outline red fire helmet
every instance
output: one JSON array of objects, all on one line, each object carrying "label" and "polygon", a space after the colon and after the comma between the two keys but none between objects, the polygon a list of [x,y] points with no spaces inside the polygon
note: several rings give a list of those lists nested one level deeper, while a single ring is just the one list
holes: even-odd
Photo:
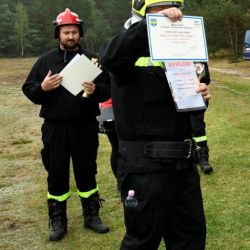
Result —
[{"label": "red fire helmet", "polygon": [[72,12],[71,12],[69,8],[66,8],[64,12],[60,13],[57,17],[56,20],[53,21],[53,24],[56,26],[55,31],[55,38],[58,38],[59,31],[59,27],[61,26],[68,25],[77,25],[79,28],[80,35],[82,38],[83,34],[83,20],[81,19],[79,19],[79,17],[76,13]]}]

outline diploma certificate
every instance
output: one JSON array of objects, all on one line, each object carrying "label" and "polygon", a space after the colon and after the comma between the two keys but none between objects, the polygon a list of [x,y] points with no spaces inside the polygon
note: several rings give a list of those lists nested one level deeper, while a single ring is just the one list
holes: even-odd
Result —
[{"label": "diploma certificate", "polygon": [[100,74],[101,74],[102,70],[100,69],[83,54],[82,55],[76,54],[76,55],[69,63],[60,73],[60,74],[63,78],[61,85],[74,95],[78,95],[83,89],[82,83],[85,81],[92,81]]},{"label": "diploma certificate", "polygon": [[199,80],[196,73],[194,65],[192,61],[171,61],[169,62],[165,62],[166,75],[168,80],[169,85],[172,92],[173,98],[178,112],[185,112],[189,111],[207,109],[201,93],[197,93],[196,91],[199,85]]},{"label": "diploma certificate", "polygon": [[183,16],[182,21],[172,22],[167,16],[160,14],[147,14],[146,18],[149,44],[150,49],[150,53],[152,60],[157,61],[168,61],[172,60],[175,61],[179,60],[184,61],[184,60],[193,61],[208,61],[208,56],[206,40],[203,19],[203,17],[195,16]]}]

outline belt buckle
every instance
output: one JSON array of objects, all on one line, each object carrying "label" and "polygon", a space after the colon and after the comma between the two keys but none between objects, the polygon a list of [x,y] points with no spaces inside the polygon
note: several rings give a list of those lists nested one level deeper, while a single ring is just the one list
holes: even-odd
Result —
[{"label": "belt buckle", "polygon": [[188,155],[183,158],[187,158],[186,159],[190,158],[192,151],[192,140],[191,139],[187,139],[183,142],[187,143],[186,142],[190,143],[189,144]]}]

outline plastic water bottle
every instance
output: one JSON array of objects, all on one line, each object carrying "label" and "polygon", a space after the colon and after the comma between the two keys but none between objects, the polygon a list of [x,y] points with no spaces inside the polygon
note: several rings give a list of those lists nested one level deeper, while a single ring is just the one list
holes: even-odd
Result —
[{"label": "plastic water bottle", "polygon": [[133,190],[129,190],[128,193],[128,195],[125,200],[125,206],[128,207],[136,207],[138,205],[138,201],[136,197],[135,196],[135,191]]}]

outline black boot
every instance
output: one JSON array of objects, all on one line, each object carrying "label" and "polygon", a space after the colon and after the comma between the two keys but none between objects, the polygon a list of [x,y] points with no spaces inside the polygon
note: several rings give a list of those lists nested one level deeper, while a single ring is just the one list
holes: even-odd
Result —
[{"label": "black boot", "polygon": [[52,199],[49,199],[48,202],[49,216],[50,220],[49,225],[51,229],[49,236],[49,240],[52,241],[57,241],[63,239],[65,235],[67,232],[67,224],[66,205],[66,201],[60,202],[57,201]]},{"label": "black boot", "polygon": [[101,219],[99,216],[99,212],[101,205],[101,201],[104,201],[99,198],[99,194],[97,193],[94,194],[88,198],[81,198],[82,210],[83,208],[84,226],[86,228],[88,228],[98,233],[104,234],[105,233],[109,232],[109,227],[102,223]]},{"label": "black boot", "polygon": [[197,146],[196,150],[197,154],[197,159],[199,166],[200,164],[201,170],[201,171],[205,173],[205,174],[209,174],[213,172],[213,168],[212,167],[209,163],[209,148],[207,147],[201,147]]}]

